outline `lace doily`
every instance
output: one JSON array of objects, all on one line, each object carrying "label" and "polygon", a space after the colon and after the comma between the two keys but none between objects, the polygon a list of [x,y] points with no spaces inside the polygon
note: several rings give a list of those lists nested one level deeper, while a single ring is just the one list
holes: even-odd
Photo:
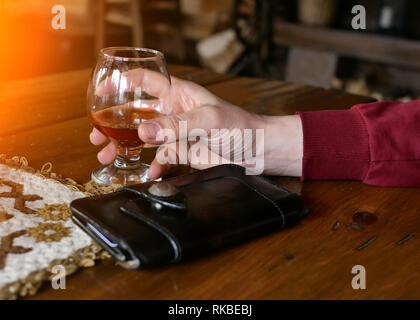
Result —
[{"label": "lace doily", "polygon": [[0,154],[0,299],[11,299],[23,296],[35,294],[43,282],[49,280],[55,275],[51,271],[54,266],[60,264],[65,267],[66,275],[73,273],[80,267],[89,267],[95,265],[95,260],[109,256],[70,220],[71,213],[68,205],[72,200],[90,195],[113,191],[115,188],[103,189],[91,183],[82,186],[70,179],[64,179],[52,173],[50,164],[45,165],[41,170],[37,171],[29,167],[25,158],[19,158],[7,159]]}]

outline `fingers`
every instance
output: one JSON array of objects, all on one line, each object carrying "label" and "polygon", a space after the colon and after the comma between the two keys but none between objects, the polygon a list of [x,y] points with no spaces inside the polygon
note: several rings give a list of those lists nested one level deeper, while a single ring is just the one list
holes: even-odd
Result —
[{"label": "fingers", "polygon": [[[116,147],[113,143],[109,142],[107,146],[102,149],[97,155],[98,160],[103,164],[107,164],[111,163],[114,159],[117,153]],[[99,145],[103,144],[108,141],[109,141],[107,137],[103,135],[100,131],[95,128],[94,128],[90,134],[89,139],[90,137],[90,142],[95,145]]]},{"label": "fingers", "polygon": [[219,108],[212,106],[204,106],[187,112],[168,116],[160,117],[145,122],[140,125],[138,130],[140,139],[141,139],[147,143],[154,144],[170,143],[187,138],[193,132],[195,136],[205,136],[214,128],[220,128],[223,121],[223,115]]},{"label": "fingers", "polygon": [[159,164],[159,163],[155,158],[148,169],[148,176],[149,178],[154,180],[164,176],[168,173],[173,166],[168,164],[166,165]]},{"label": "fingers", "polygon": [[[179,165],[187,165],[200,170],[224,163],[221,157],[215,154],[211,155],[205,144],[201,144],[201,148],[193,147],[186,145],[185,149],[179,146],[183,142],[178,142],[159,147],[155,157],[148,171],[149,178],[153,179],[157,179],[164,176],[175,167]],[[217,161],[211,163],[209,160],[210,158]],[[199,148],[202,151],[198,151]]]},{"label": "fingers", "polygon": [[156,155],[149,168],[148,173],[149,178],[153,179],[157,179],[164,176],[169,172],[171,168],[178,164],[179,161],[177,153],[177,147],[175,143],[173,143],[158,148]]},{"label": "fingers", "polygon": [[114,161],[115,158],[117,154],[117,150],[114,144],[110,142],[107,146],[100,151],[97,156],[98,160],[103,164],[109,164]]},{"label": "fingers", "polygon": [[94,145],[99,145],[103,144],[108,141],[107,137],[103,135],[100,131],[95,128],[91,131],[89,138],[90,138],[90,142]]},{"label": "fingers", "polygon": [[141,90],[141,92],[146,92],[150,95],[157,97],[160,97],[166,93],[170,86],[170,81],[165,75],[159,72],[141,68],[134,69],[121,73],[114,73],[100,82],[96,89],[96,95],[100,97],[115,94],[122,90],[127,91],[132,91]]}]

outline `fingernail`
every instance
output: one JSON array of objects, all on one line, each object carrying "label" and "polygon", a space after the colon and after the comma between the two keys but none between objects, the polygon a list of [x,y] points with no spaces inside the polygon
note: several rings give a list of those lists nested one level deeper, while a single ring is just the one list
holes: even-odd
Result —
[{"label": "fingernail", "polygon": [[96,138],[97,134],[96,130],[94,128],[90,133],[90,138]]},{"label": "fingernail", "polygon": [[149,174],[149,169],[146,175],[148,177],[145,179],[150,180],[155,180],[153,178],[153,174],[151,177]]},{"label": "fingernail", "polygon": [[102,149],[101,151],[97,153],[97,158],[102,164],[103,153]]},{"label": "fingernail", "polygon": [[154,122],[145,122],[147,123],[143,123],[140,127],[139,134],[142,139],[147,141],[150,140],[155,140],[156,137],[160,129],[161,129],[158,123]]}]

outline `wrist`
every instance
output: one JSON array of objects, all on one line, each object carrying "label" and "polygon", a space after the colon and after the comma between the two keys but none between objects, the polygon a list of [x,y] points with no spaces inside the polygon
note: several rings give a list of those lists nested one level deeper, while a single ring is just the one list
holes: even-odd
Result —
[{"label": "wrist", "polygon": [[299,115],[293,115],[289,116],[265,116],[265,138],[264,159],[265,165],[264,173],[271,175],[298,176],[302,175],[303,141],[303,136],[302,123]]}]

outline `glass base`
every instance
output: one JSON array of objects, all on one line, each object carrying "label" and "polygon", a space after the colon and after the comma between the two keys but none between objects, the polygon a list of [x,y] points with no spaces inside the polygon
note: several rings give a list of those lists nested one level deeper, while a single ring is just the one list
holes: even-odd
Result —
[{"label": "glass base", "polygon": [[133,184],[142,183],[153,180],[148,177],[147,173],[148,171],[149,165],[141,163],[133,169],[123,169],[117,168],[114,163],[105,166],[101,166],[92,171],[91,176],[92,180],[98,184],[108,186],[114,184],[126,185]]}]

